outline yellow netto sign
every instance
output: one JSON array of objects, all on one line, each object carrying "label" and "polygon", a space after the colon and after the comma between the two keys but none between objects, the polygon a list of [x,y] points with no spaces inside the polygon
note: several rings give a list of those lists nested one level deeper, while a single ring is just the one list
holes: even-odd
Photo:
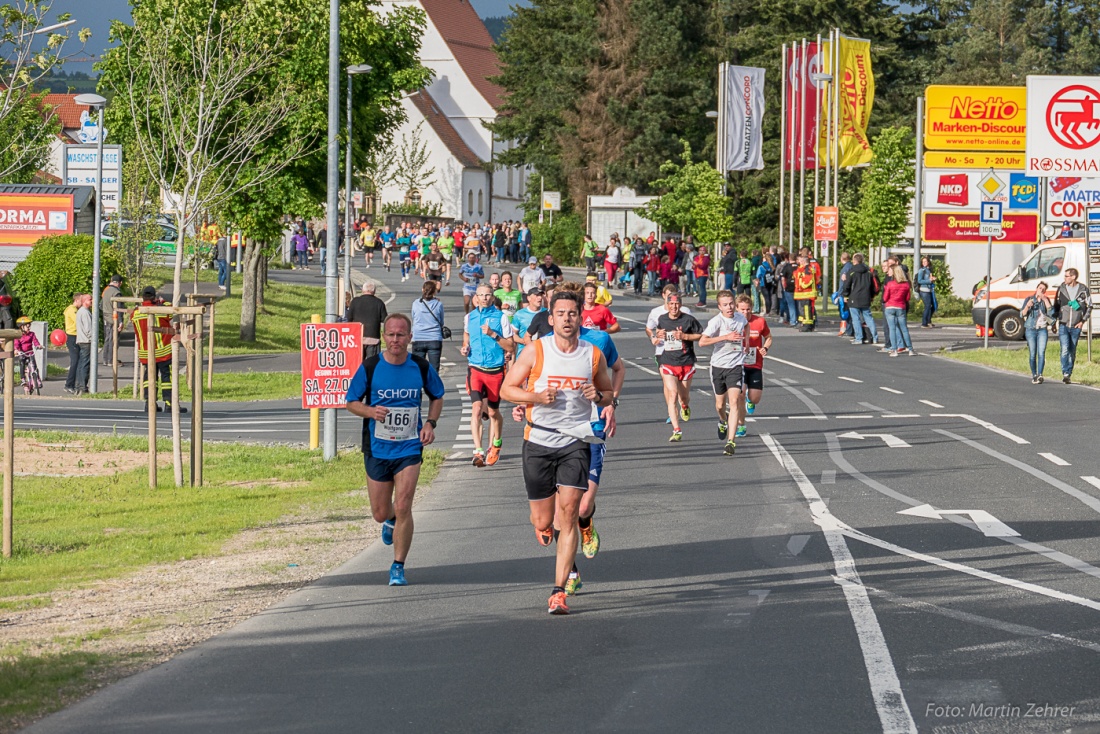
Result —
[{"label": "yellow netto sign", "polygon": [[1025,170],[1025,157],[1023,153],[1001,152],[978,152],[974,151],[960,152],[951,151],[947,152],[928,151],[924,153],[923,160],[925,168],[997,169],[1006,170]]},{"label": "yellow netto sign", "polygon": [[926,88],[925,101],[924,145],[927,150],[940,151],[1024,151],[1026,139],[1026,87],[943,86],[934,85]]}]

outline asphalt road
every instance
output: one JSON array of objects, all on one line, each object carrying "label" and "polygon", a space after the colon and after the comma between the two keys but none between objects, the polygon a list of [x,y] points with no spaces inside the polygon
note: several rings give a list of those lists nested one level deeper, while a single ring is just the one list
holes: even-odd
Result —
[{"label": "asphalt road", "polygon": [[[447,377],[449,420],[440,426],[439,444],[455,456],[415,508],[416,532],[404,589],[385,586],[391,552],[378,543],[288,600],[163,665],[114,685],[31,728],[33,732],[623,731],[846,732],[1100,732],[1100,473],[1091,428],[1100,393],[1084,387],[1045,383],[928,356],[892,358],[825,333],[801,334],[781,328],[766,365],[766,394],[735,457],[722,457],[705,371],[693,387],[694,411],[681,444],[669,444],[659,385],[640,324],[651,304],[618,297],[613,307],[626,326],[615,342],[630,364],[619,414],[620,432],[610,444],[596,520],[603,544],[597,559],[579,561],[584,582],[567,618],[546,615],[553,555],[534,541],[522,487],[518,425],[508,423],[502,462],[484,470],[468,466],[468,436],[457,420],[462,405],[457,368]],[[399,300],[411,300],[412,289],[389,278]],[[945,336],[920,332],[921,344]],[[458,365],[457,342],[446,353]]]}]

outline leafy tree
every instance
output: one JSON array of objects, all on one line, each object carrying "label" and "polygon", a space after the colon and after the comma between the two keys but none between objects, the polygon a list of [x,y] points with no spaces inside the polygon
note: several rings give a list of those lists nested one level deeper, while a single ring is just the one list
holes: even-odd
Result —
[{"label": "leafy tree", "polygon": [[[0,183],[29,183],[48,158],[50,144],[60,130],[60,125],[52,111],[45,105],[41,90],[46,88],[49,75],[80,49],[72,50],[73,33],[63,28],[46,29],[71,19],[70,13],[62,13],[51,19],[52,0],[15,0],[0,7],[0,142]],[[83,28],[76,32],[76,38],[82,46],[90,37],[90,30]]]},{"label": "leafy tree", "polygon": [[851,209],[845,208],[841,215],[844,234],[851,248],[867,251],[872,243],[895,244],[908,222],[915,172],[914,168],[915,146],[911,131],[899,128],[886,128],[873,139],[874,158],[862,181],[858,203]]},{"label": "leafy tree", "polygon": [[430,166],[431,156],[427,144],[421,137],[423,120],[408,135],[402,134],[402,139],[393,158],[394,162],[392,180],[403,192],[422,191],[435,184],[436,167]]},{"label": "leafy tree", "polygon": [[[40,239],[31,250],[29,255],[15,267],[11,281],[12,289],[20,311],[33,319],[46,321],[55,328],[64,325],[64,309],[71,304],[73,293],[91,293],[94,250],[94,241],[92,235],[61,235]],[[116,254],[109,248],[101,252],[101,266],[104,272],[120,272],[121,264]]]},{"label": "leafy tree", "polygon": [[722,193],[722,176],[709,164],[692,162],[691,146],[682,140],[682,165],[669,160],[660,168],[664,177],[651,182],[651,186],[661,193],[658,199],[648,203],[638,214],[654,221],[667,230],[673,230],[692,235],[697,242],[703,244],[712,244],[729,239],[732,231],[732,218],[729,213],[728,200]]},{"label": "leafy tree", "polygon": [[[146,263],[148,243],[162,237],[162,229],[156,220],[159,209],[159,190],[153,182],[144,164],[136,158],[124,157],[122,172],[122,196],[117,214],[107,228],[112,238],[102,243],[116,254],[120,265],[120,271],[129,287],[132,296],[137,296],[143,285],[143,276]],[[120,226],[123,221],[128,226]]]}]

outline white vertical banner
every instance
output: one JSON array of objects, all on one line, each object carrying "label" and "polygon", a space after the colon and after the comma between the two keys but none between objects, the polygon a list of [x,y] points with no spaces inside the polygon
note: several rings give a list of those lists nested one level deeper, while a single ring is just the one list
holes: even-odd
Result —
[{"label": "white vertical banner", "polygon": [[727,65],[726,83],[722,116],[724,127],[725,170],[758,170],[764,167],[762,152],[762,119],[764,112],[764,69]]}]

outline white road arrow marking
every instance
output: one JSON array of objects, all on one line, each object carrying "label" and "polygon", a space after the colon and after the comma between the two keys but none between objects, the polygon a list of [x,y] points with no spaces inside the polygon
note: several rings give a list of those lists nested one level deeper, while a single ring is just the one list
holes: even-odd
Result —
[{"label": "white road arrow marking", "polygon": [[1019,536],[1019,533],[1000,521],[987,511],[981,510],[945,510],[937,509],[928,504],[918,506],[899,511],[898,514],[902,514],[933,519],[942,519],[943,515],[951,514],[956,515],[966,515],[986,537],[1002,537]]},{"label": "white road arrow marking", "polygon": [[881,438],[888,447],[893,448],[905,448],[912,447],[907,442],[890,434],[873,433],[869,434],[863,434],[854,431],[842,434],[838,434],[838,438],[850,438],[862,440],[866,438]]}]

